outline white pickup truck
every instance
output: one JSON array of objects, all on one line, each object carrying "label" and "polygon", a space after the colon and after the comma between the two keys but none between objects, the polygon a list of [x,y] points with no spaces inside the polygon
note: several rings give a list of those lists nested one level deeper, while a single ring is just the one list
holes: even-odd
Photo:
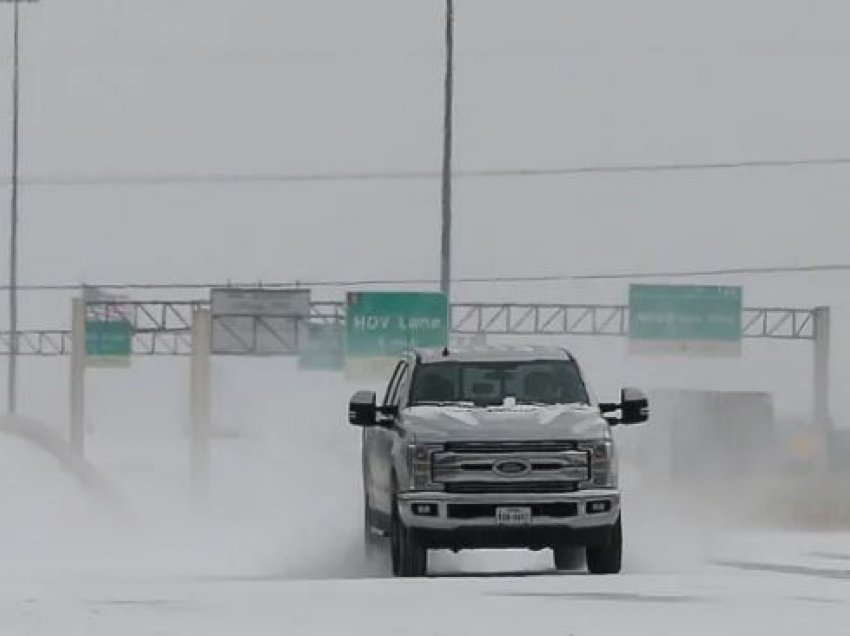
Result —
[{"label": "white pickup truck", "polygon": [[620,403],[597,403],[573,355],[561,348],[478,348],[461,351],[413,351],[403,356],[395,367],[380,406],[373,391],[359,391],[349,404],[349,423],[363,428],[364,527],[366,544],[374,545],[389,537],[394,575],[421,576],[427,573],[428,549],[511,548],[552,549],[557,569],[573,568],[577,549],[584,549],[589,572],[600,574],[618,573],[621,567],[622,535],[617,459],[610,426],[646,422],[649,411],[647,398],[638,389],[623,389]]}]

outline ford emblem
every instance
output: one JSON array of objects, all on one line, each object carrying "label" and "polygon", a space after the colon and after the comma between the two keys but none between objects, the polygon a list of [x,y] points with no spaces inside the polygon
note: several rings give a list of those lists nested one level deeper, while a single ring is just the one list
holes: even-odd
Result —
[{"label": "ford emblem", "polygon": [[531,466],[528,461],[520,460],[512,460],[514,459],[497,462],[494,466],[494,471],[499,474],[512,477],[517,477],[526,475],[531,472]]}]

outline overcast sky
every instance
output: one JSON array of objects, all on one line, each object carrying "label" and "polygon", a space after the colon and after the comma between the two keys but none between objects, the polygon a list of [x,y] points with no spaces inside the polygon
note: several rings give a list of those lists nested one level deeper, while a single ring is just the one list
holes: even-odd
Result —
[{"label": "overcast sky", "polygon": [[[442,1],[359,0],[277,1],[171,0],[46,0],[23,8],[23,171],[25,175],[138,175],[200,173],[263,173],[437,169],[440,164]],[[850,8],[841,0],[673,1],[458,0],[457,163],[459,168],[543,167],[850,156],[850,89],[843,79],[850,51]],[[35,188],[25,191],[22,202],[23,279],[33,281],[291,278],[437,274],[438,182],[346,184]],[[846,167],[705,174],[621,175],[463,181],[457,185],[457,274],[528,273],[629,268],[672,268],[844,260]],[[2,81],[0,114],[8,115],[8,81]],[[10,51],[8,28],[2,29],[2,51]],[[8,148],[8,126],[2,127],[0,147]],[[9,25],[10,8],[2,7],[3,27]]]},{"label": "overcast sky", "polygon": [[[443,48],[442,0],[45,0],[23,7],[22,170],[24,177],[423,170],[439,169]],[[850,156],[850,85],[846,80],[850,49],[850,4],[842,0],[457,0],[456,166],[462,169],[560,167]],[[174,185],[151,187],[30,187],[21,198],[21,277],[26,282],[270,280],[438,276],[439,182],[371,182],[349,184]],[[848,166],[714,172],[465,180],[456,183],[456,276],[509,275],[847,262]],[[844,276],[724,281],[746,283],[748,304],[843,305],[849,282]],[[624,282],[617,285],[463,289],[469,296],[499,298],[543,296],[578,301],[623,300]],[[11,6],[1,4],[0,26],[0,174],[8,174]],[[28,319],[44,324],[62,321],[25,307]]]}]

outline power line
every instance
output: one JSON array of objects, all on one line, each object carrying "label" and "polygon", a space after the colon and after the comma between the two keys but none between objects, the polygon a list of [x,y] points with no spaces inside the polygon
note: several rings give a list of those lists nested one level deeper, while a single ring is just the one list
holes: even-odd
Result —
[{"label": "power line", "polygon": [[652,278],[676,278],[745,275],[765,275],[791,273],[817,273],[850,271],[850,264],[828,264],[826,265],[792,266],[724,268],[698,270],[646,272],[626,272],[611,274],[592,274],[576,276],[575,279],[586,280],[598,279],[603,280]]},{"label": "power line", "polygon": [[[18,183],[31,187],[145,186],[208,185],[333,182],[437,180],[442,177],[442,171],[420,170],[404,171],[372,171],[292,173],[218,173],[79,175],[53,175],[21,177]],[[835,158],[767,159],[696,163],[680,163],[597,165],[557,168],[503,168],[455,170],[452,178],[467,179],[519,178],[619,174],[709,172],[754,169],[774,169],[812,167],[850,166],[850,157],[833,157]],[[0,181],[0,185],[8,186],[12,180],[5,178]]]},{"label": "power line", "polygon": [[[770,275],[794,273],[825,273],[850,272],[850,264],[825,264],[821,265],[725,268],[698,270],[660,271],[653,272],[643,271],[607,273],[464,277],[453,278],[451,282],[463,284],[505,283],[535,283],[597,280],[660,279],[689,278],[741,275]],[[339,279],[303,280],[284,282],[270,282],[254,281],[234,283],[207,282],[153,283],[132,283],[40,284],[18,285],[19,291],[39,292],[78,291],[86,287],[94,287],[105,290],[146,291],[158,291],[173,290],[178,291],[207,290],[213,288],[257,288],[272,289],[370,286],[389,285],[436,285],[441,281],[436,278],[364,278],[360,279]],[[0,290],[8,290],[8,286],[0,286]]]}]

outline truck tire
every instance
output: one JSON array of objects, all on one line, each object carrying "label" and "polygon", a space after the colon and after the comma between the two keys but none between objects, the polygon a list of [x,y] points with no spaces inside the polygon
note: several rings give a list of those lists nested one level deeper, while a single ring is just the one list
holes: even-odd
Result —
[{"label": "truck tire", "polygon": [[394,503],[393,508],[391,536],[391,550],[392,570],[394,575],[400,577],[420,577],[425,575],[427,571],[427,549],[420,543],[409,529],[405,527],[398,513],[398,506]]},{"label": "truck tire", "polygon": [[591,545],[587,546],[586,551],[587,565],[590,573],[603,575],[610,574],[616,574],[620,572],[622,559],[622,533],[621,518],[618,517],[617,521],[613,527],[606,543],[598,546]]},{"label": "truck tire", "polygon": [[578,570],[584,568],[584,555],[581,547],[573,545],[560,545],[553,548],[554,563],[556,570],[561,571]]}]

